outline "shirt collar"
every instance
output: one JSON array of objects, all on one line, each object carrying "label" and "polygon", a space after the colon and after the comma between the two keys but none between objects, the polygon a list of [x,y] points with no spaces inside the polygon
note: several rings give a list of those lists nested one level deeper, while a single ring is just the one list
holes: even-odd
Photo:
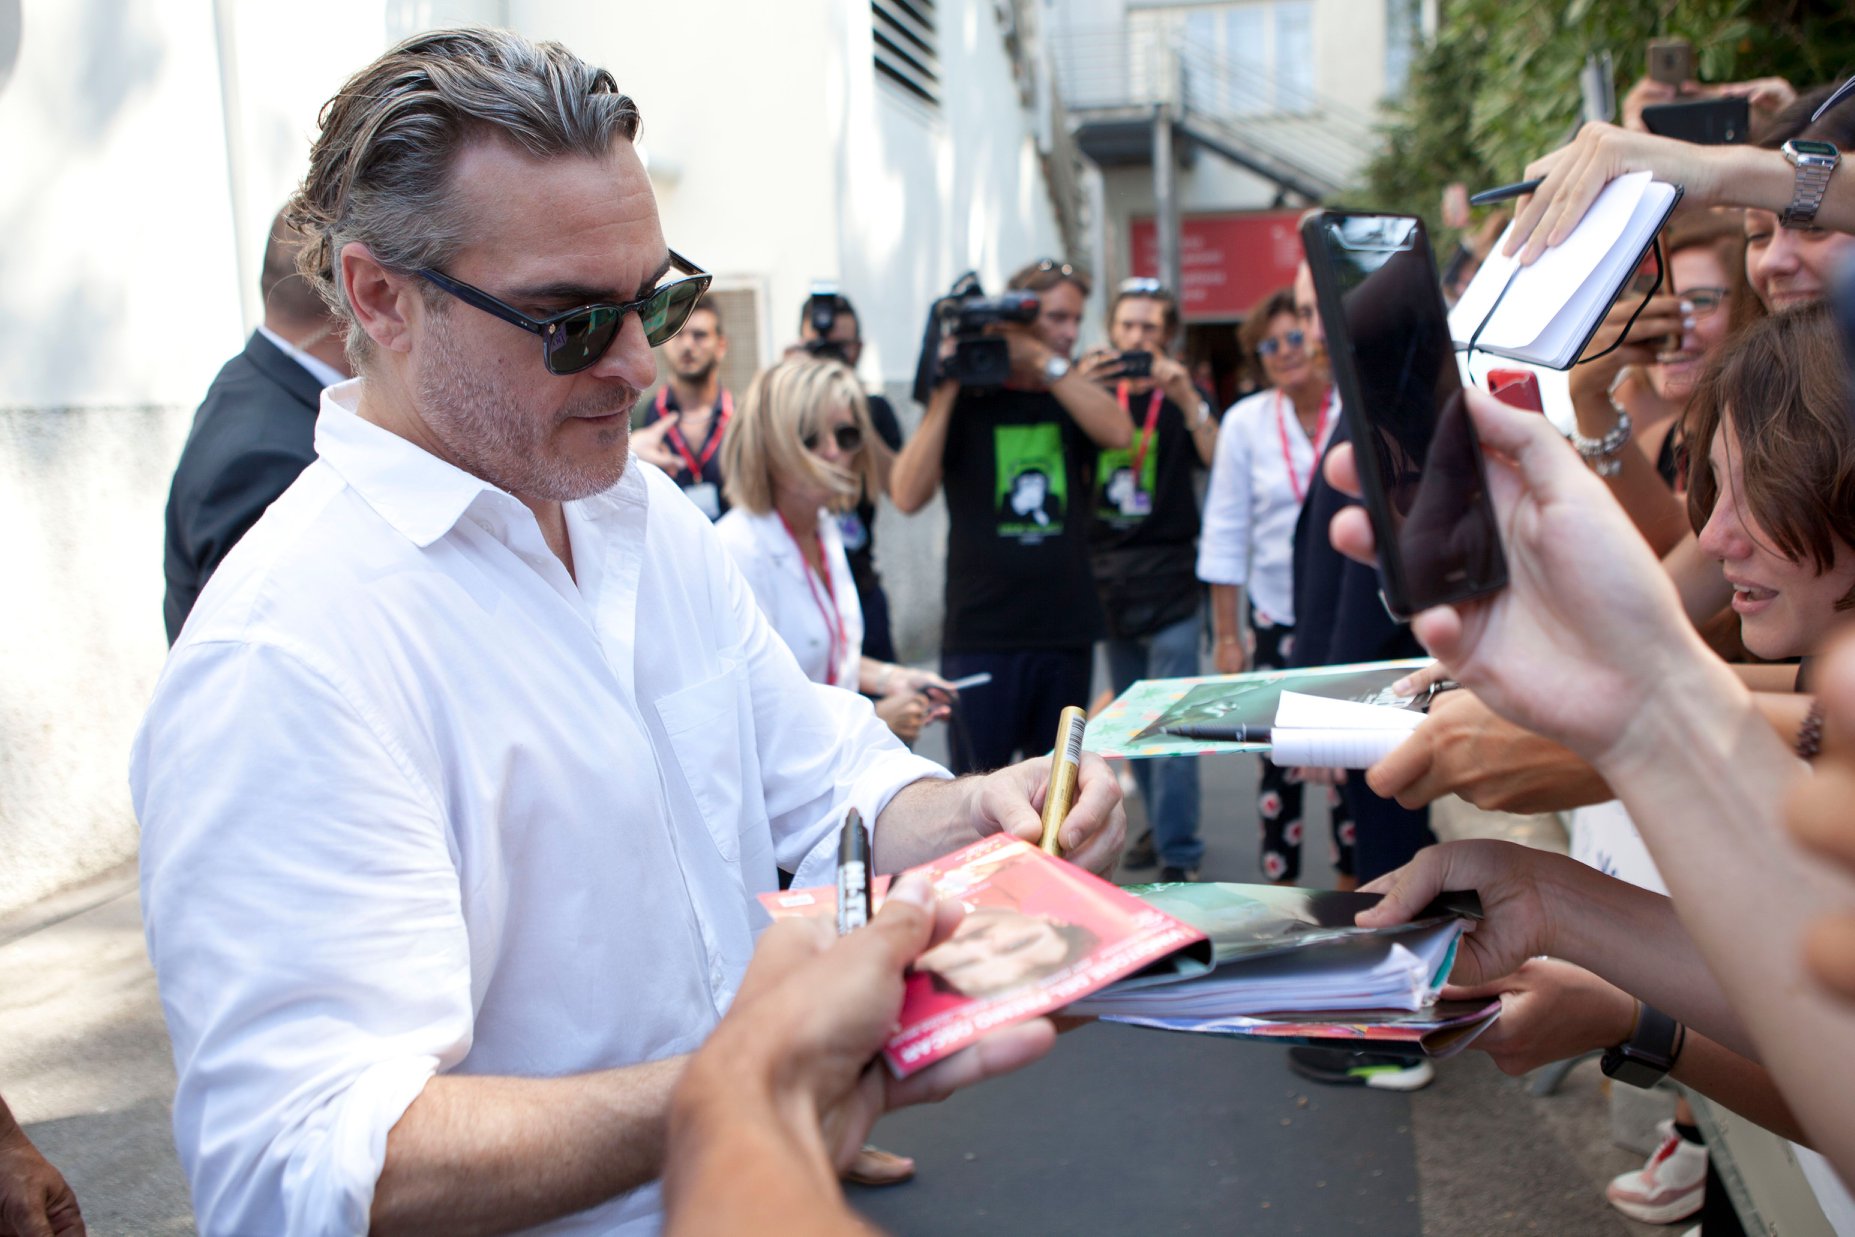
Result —
[{"label": "shirt collar", "polygon": [[334,367],[303,350],[260,322],[257,327],[258,333],[275,345],[282,352],[301,366],[325,388],[347,381],[348,377]]},{"label": "shirt collar", "polygon": [[[421,549],[442,538],[474,505],[495,508],[511,518],[534,520],[531,512],[517,497],[429,453],[401,436],[360,417],[357,410],[364,379],[355,378],[324,389],[314,439],[318,456],[395,529]],[[640,468],[628,465],[617,484],[604,492],[566,506],[595,521],[617,506],[645,506],[645,490]]]}]

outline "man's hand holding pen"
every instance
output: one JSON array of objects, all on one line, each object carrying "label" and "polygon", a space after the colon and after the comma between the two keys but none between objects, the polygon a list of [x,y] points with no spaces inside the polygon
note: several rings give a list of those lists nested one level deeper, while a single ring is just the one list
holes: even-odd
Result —
[{"label": "man's hand holding pen", "polygon": [[[1124,843],[1126,823],[1121,791],[1116,778],[1101,757],[1085,752],[1081,757],[1077,797],[1058,833],[1063,858],[1103,878],[1111,877]],[[1042,834],[1041,810],[1051,773],[1051,760],[1047,755],[1024,760],[973,780],[971,818],[978,823],[980,833],[1007,832],[1036,846]]]}]

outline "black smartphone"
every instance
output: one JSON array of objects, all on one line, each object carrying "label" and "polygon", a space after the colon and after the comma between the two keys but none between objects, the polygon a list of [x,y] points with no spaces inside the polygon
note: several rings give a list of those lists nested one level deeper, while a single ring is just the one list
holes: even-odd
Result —
[{"label": "black smartphone", "polygon": [[1120,367],[1117,377],[1126,378],[1150,378],[1153,353],[1146,351],[1123,351],[1119,357]]},{"label": "black smartphone", "polygon": [[1651,133],[1698,144],[1738,144],[1750,141],[1750,117],[1748,100],[1742,97],[1698,100],[1646,106],[1642,110],[1642,122]]},{"label": "black smartphone", "polygon": [[1505,586],[1507,573],[1478,439],[1468,414],[1435,262],[1423,224],[1417,217],[1322,210],[1303,216],[1301,234],[1368,513],[1374,526],[1385,605],[1401,619],[1430,607],[1479,597]]}]

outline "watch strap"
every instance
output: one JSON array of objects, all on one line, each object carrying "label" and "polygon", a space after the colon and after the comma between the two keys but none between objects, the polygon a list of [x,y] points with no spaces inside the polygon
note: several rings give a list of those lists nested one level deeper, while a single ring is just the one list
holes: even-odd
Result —
[{"label": "watch strap", "polygon": [[1795,174],[1792,201],[1780,217],[1781,225],[1791,229],[1811,227],[1825,195],[1830,178],[1841,161],[1839,152],[1829,156],[1799,151],[1792,142],[1787,142],[1781,149],[1793,166]]},{"label": "watch strap", "polygon": [[1652,1088],[1675,1067],[1685,1042],[1685,1028],[1669,1015],[1639,1001],[1634,1027],[1626,1040],[1606,1050],[1601,1061],[1601,1069],[1610,1078],[1640,1088]]},{"label": "watch strap", "polygon": [[1069,373],[1071,367],[1070,362],[1062,356],[1052,355],[1044,364],[1044,377],[1047,385],[1053,386]]}]

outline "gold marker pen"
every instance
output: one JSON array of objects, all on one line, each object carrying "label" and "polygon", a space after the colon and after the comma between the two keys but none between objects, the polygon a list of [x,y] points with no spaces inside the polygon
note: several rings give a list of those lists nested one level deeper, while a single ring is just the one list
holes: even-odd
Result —
[{"label": "gold marker pen", "polygon": [[1074,803],[1078,791],[1079,766],[1087,717],[1081,707],[1069,706],[1062,710],[1055,744],[1052,755],[1052,767],[1042,815],[1041,850],[1053,855],[1060,855],[1059,829]]}]

